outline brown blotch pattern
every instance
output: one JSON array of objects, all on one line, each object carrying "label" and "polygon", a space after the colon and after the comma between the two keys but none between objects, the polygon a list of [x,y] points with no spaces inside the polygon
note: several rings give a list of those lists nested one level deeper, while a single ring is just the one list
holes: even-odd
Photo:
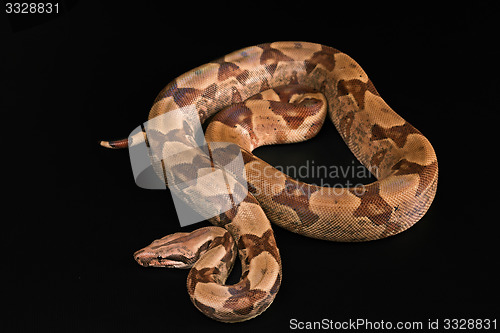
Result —
[{"label": "brown blotch pattern", "polygon": [[297,84],[288,84],[290,85],[285,85],[274,88],[274,90],[278,96],[281,102],[285,103],[289,103],[293,95],[300,94],[313,93],[317,92],[317,91],[309,87],[303,85]]},{"label": "brown blotch pattern", "polygon": [[238,241],[238,249],[247,249],[246,256],[248,261],[265,251],[269,252],[278,262],[280,262],[280,258],[274,235],[271,229],[269,229],[260,237],[252,234],[248,234],[242,235]]},{"label": "brown blotch pattern", "polygon": [[265,78],[263,78],[261,82],[260,92],[262,92],[266,90],[270,89],[269,83],[267,79]]},{"label": "brown blotch pattern", "polygon": [[236,252],[234,248],[234,243],[231,234],[227,231],[222,237],[218,237],[214,239],[212,243],[210,245],[211,248],[214,248],[220,245],[224,246],[226,254],[224,256],[220,261],[226,264],[226,270],[229,272],[233,264],[233,261],[236,254]]},{"label": "brown blotch pattern", "polygon": [[388,151],[387,149],[382,149],[373,155],[370,161],[370,166],[379,168]]},{"label": "brown blotch pattern", "polygon": [[421,134],[420,132],[407,122],[406,121],[403,125],[390,127],[391,128],[385,128],[377,124],[373,125],[371,131],[371,136],[370,141],[374,141],[386,139],[391,139],[400,149],[405,145],[408,135],[413,134]]},{"label": "brown blotch pattern", "polygon": [[329,71],[333,70],[335,66],[335,61],[334,54],[339,52],[339,51],[329,47],[322,46],[321,50],[314,53],[311,58],[305,61],[305,67],[307,74],[311,73],[315,69],[318,64],[320,64]]},{"label": "brown blotch pattern", "polygon": [[160,92],[155,101],[155,103],[158,101],[168,97],[173,97],[176,104],[180,107],[188,105],[193,103],[197,98],[203,94],[203,91],[193,88],[178,88],[176,83],[178,82],[174,81],[170,84]]},{"label": "brown blotch pattern", "polygon": [[231,309],[235,313],[241,315],[246,315],[250,313],[254,308],[254,304],[258,304],[259,301],[263,299],[267,296],[266,292],[258,289],[254,289],[250,290],[250,282],[247,278],[243,279],[237,284],[227,289],[233,295],[227,299],[224,304],[224,308]]},{"label": "brown blotch pattern", "polygon": [[239,66],[235,64],[230,62],[226,62],[222,59],[214,62],[219,63],[218,76],[218,81],[224,81],[234,76],[243,86],[249,76],[248,70],[242,70]]},{"label": "brown blotch pattern", "polygon": [[262,44],[257,46],[263,49],[263,51],[260,57],[260,64],[264,65],[268,73],[272,76],[276,70],[277,66],[280,61],[294,61],[294,59],[285,55],[282,51],[278,50],[279,49],[272,48],[270,44]]},{"label": "brown blotch pattern", "polygon": [[245,165],[253,161],[258,160],[258,157],[251,153],[246,150],[242,149],[242,155],[243,161]]},{"label": "brown blotch pattern", "polygon": [[419,184],[417,189],[416,196],[418,196],[429,186],[434,179],[434,175],[437,171],[437,162],[434,162],[427,166],[412,162],[410,162],[406,159],[402,159],[393,166],[391,170],[396,170],[394,175],[398,175],[418,174],[419,178]]},{"label": "brown blotch pattern", "polygon": [[240,93],[236,87],[232,87],[232,95],[231,102],[232,104],[241,103],[243,101]]},{"label": "brown blotch pattern", "polygon": [[321,103],[318,102],[320,101],[315,99],[309,101],[318,101],[316,102],[307,103],[306,101],[300,104],[293,104],[274,101],[269,101],[271,109],[275,114],[279,115],[287,122],[287,126],[292,129],[298,129],[306,119],[308,117],[318,113],[321,109]]},{"label": "brown blotch pattern", "polygon": [[215,276],[220,276],[221,272],[217,267],[211,267],[203,268],[199,270],[193,267],[190,271],[187,278],[188,290],[190,294],[194,293],[195,288],[197,283],[209,283],[213,282],[216,283],[218,282]]},{"label": "brown blotch pattern", "polygon": [[350,189],[350,192],[360,198],[361,202],[358,208],[354,212],[354,217],[367,217],[370,221],[376,225],[385,225],[389,222],[393,209],[379,194],[380,188],[378,182]]},{"label": "brown blotch pattern", "polygon": [[281,274],[278,274],[277,278],[273,286],[270,291],[270,294],[273,295],[277,293],[281,284]]},{"label": "brown blotch pattern", "polygon": [[350,80],[339,80],[337,88],[338,92],[338,96],[345,96],[351,94],[354,98],[357,104],[360,109],[364,109],[365,101],[365,95],[366,91],[370,91],[373,94],[378,96],[379,95],[372,83],[369,79],[366,83],[360,80],[356,79]]},{"label": "brown blotch pattern", "polygon": [[218,84],[214,83],[205,88],[203,92],[202,97],[208,98],[214,100],[217,92],[217,85]]},{"label": "brown blotch pattern", "polygon": [[229,127],[235,128],[239,126],[245,130],[249,135],[253,144],[255,144],[258,140],[258,139],[254,132],[254,127],[252,119],[253,114],[251,109],[246,106],[245,103],[236,103],[230,106],[222,112],[217,113],[212,121],[218,121],[225,124]]},{"label": "brown blotch pattern", "polygon": [[352,125],[354,120],[354,113],[355,112],[351,111],[347,113],[347,115],[342,118],[341,119],[339,125],[341,134],[342,134],[345,141],[349,140],[351,132],[350,131]]},{"label": "brown blotch pattern", "polygon": [[309,199],[312,194],[318,190],[314,187],[303,183],[302,184],[288,177],[285,182],[285,186],[283,190],[272,198],[273,201],[286,206],[293,210],[297,215],[301,223],[301,226],[307,227],[318,221],[319,216],[310,210],[309,203]]}]

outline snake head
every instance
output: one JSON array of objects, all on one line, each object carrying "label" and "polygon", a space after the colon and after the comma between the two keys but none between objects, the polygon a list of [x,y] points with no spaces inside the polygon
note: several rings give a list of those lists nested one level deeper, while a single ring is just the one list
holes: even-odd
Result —
[{"label": "snake head", "polygon": [[141,265],[145,267],[159,267],[182,268],[190,268],[208,249],[211,242],[212,228],[206,227],[194,231],[190,233],[181,232],[172,234],[156,240],[146,247],[134,253],[135,260]]},{"label": "snake head", "polygon": [[175,233],[156,240],[146,247],[134,253],[134,259],[141,265],[145,267],[160,267],[183,268],[190,268],[195,261],[193,256],[195,256],[192,250],[188,248],[184,242],[184,240],[188,233]]},{"label": "snake head", "polygon": [[179,232],[178,233],[172,234],[156,240],[144,248],[134,253],[134,259],[141,265],[145,267],[161,267],[184,268],[188,268],[192,266],[196,260],[194,260],[195,255],[192,250],[187,247],[184,240],[189,233]]}]

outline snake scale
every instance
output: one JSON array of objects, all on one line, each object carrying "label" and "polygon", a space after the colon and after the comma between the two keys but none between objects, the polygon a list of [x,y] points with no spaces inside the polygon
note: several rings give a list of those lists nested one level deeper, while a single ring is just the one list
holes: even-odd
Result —
[{"label": "snake scale", "polygon": [[[270,221],[288,230],[313,238],[344,242],[368,241],[395,235],[409,228],[425,214],[432,202],[437,189],[438,165],[434,149],[426,138],[385,103],[361,67],[349,56],[331,47],[307,42],[274,42],[244,48],[185,73],[168,84],[158,95],[149,114],[149,120],[188,105],[195,107],[201,122],[212,119],[205,132],[207,142],[223,141],[237,144],[241,149],[249,192],[239,204],[209,220],[214,226],[202,228],[189,233],[178,233],[161,238],[133,255],[138,263],[144,266],[190,268],[187,280],[188,293],[195,306],[208,317],[225,322],[237,322],[247,320],[261,314],[274,300],[282,280],[281,260]],[[354,155],[377,179],[374,183],[343,189],[311,185],[292,179],[252,154],[253,149],[264,145],[297,142],[309,139],[319,131],[327,114]],[[224,285],[238,255],[242,264],[241,280],[233,285]],[[100,143],[110,148],[124,148],[135,144],[132,138]],[[176,137],[192,139],[189,131],[180,126],[176,130]],[[159,127],[153,132],[160,136],[170,135]]]}]

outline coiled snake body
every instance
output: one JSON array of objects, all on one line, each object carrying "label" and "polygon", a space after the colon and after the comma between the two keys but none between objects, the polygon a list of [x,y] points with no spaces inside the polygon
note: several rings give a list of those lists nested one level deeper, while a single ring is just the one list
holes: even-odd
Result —
[{"label": "coiled snake body", "polygon": [[[217,112],[205,132],[207,141],[231,142],[240,145],[244,162],[249,193],[240,204],[209,220],[216,226],[203,228],[190,233],[177,233],[158,240],[133,255],[142,266],[191,267],[187,280],[188,292],[195,306],[206,315],[219,321],[234,322],[250,319],[262,313],[273,301],[281,282],[281,260],[270,222],[305,236],[335,241],[350,242],[374,240],[394,235],[409,228],[423,216],[431,204],[437,188],[438,168],[435,152],[427,139],[386,104],[362,69],[352,58],[330,47],[306,42],[276,42],[246,48],[187,72],[170,83],[158,95],[150,112],[149,120],[181,107],[194,106],[202,123]],[[308,185],[289,177],[252,154],[252,150],[263,145],[296,142],[309,139],[319,131],[327,113],[353,154],[377,179],[375,183],[344,189]],[[224,285],[237,253],[242,263],[242,279],[235,285]],[[134,144],[133,139],[101,142],[105,147],[120,148]],[[188,131],[178,128],[183,137],[190,137]],[[158,135],[169,135],[158,128]]]}]

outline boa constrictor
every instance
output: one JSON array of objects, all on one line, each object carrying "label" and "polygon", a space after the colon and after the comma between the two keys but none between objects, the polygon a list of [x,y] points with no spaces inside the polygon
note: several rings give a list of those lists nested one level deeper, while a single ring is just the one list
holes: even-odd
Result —
[{"label": "boa constrictor", "polygon": [[[149,120],[184,106],[194,106],[202,123],[216,113],[205,132],[207,141],[233,142],[241,146],[249,192],[242,202],[210,220],[216,226],[202,228],[191,233],[177,233],[158,240],[133,255],[142,266],[151,266],[191,268],[187,280],[188,293],[195,306],[206,315],[222,322],[238,322],[258,316],[272,303],[280,285],[282,276],[280,256],[269,220],[284,228],[306,236],[333,241],[350,242],[374,240],[397,234],[412,226],[426,213],[436,193],[438,174],[437,158],[430,143],[420,132],[392,110],[383,100],[361,67],[351,57],[333,48],[308,42],[276,42],[245,48],[190,71],[175,79],[160,92],[149,114]],[[292,179],[252,154],[252,150],[263,145],[296,142],[309,139],[318,133],[327,112],[353,155],[378,178],[374,183],[343,189],[311,185]],[[233,285],[224,285],[237,253],[242,263],[241,281]],[[134,138],[100,142],[104,147],[124,148],[135,144]],[[179,127],[176,131],[177,137],[189,138],[190,132]],[[157,135],[170,135],[158,127]]]}]

